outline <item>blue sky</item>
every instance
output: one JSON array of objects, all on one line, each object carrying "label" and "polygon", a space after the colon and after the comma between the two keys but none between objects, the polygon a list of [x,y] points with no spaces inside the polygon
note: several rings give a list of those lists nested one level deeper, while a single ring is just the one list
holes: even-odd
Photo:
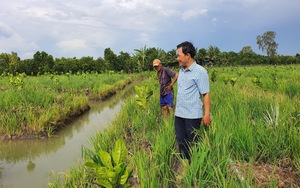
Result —
[{"label": "blue sky", "polygon": [[300,0],[185,0],[166,0],[162,1],[154,0],[75,0],[71,1],[65,0],[10,0],[1,2],[0,11],[0,53],[6,53],[17,52],[21,59],[32,58],[35,51],[44,51],[56,57],[75,57],[79,58],[83,56],[103,57],[104,48],[110,47],[116,53],[122,51],[131,53],[145,46],[161,48],[167,51],[175,49],[177,44],[187,40],[193,42],[198,49],[206,48],[210,45],[219,47],[221,51],[233,51],[238,52],[245,46],[251,46],[255,52],[260,53],[256,41],[256,36],[268,31],[275,31],[277,35],[275,40],[279,44],[277,52],[281,55],[294,55],[300,52]]}]

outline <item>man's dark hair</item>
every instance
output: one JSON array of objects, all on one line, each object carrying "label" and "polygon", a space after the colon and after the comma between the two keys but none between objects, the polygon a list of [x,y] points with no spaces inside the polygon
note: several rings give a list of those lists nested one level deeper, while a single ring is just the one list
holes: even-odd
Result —
[{"label": "man's dark hair", "polygon": [[190,54],[193,59],[196,53],[196,50],[192,43],[187,41],[186,41],[182,43],[178,45],[177,44],[177,49],[181,48],[182,46],[182,51],[185,55]]}]

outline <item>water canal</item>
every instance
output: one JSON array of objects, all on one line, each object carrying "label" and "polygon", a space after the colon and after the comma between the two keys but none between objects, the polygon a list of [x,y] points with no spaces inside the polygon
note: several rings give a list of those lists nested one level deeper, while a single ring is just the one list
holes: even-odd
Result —
[{"label": "water canal", "polygon": [[120,112],[123,100],[134,92],[133,84],[131,84],[114,96],[102,102],[90,102],[90,110],[76,119],[53,137],[44,139],[20,140],[14,140],[0,141],[0,188],[24,188],[47,187],[48,180],[52,172],[65,172],[70,168],[76,166],[81,159],[82,154],[80,149],[84,146],[89,147],[89,138],[95,136],[95,132],[102,130],[110,124],[114,119],[116,115]]}]

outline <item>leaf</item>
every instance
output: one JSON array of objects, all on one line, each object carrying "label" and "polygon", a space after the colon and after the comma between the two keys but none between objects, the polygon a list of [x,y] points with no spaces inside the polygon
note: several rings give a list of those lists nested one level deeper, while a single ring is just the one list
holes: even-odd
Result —
[{"label": "leaf", "polygon": [[112,165],[111,156],[106,151],[100,150],[99,152],[101,161],[105,167],[109,168],[110,169],[114,168],[113,167]]},{"label": "leaf", "polygon": [[146,99],[148,99],[153,95],[153,91],[152,90],[148,92]]},{"label": "leaf", "polygon": [[103,166],[102,162],[101,161],[100,156],[95,154],[92,159],[95,163],[101,165],[99,166]]},{"label": "leaf", "polygon": [[96,168],[100,167],[100,165],[90,161],[86,162],[84,165],[87,167],[92,168]]},{"label": "leaf", "polygon": [[113,188],[112,184],[107,180],[105,179],[98,179],[98,181],[97,181],[99,185],[100,185],[106,188]]},{"label": "leaf", "polygon": [[116,179],[117,177],[117,173],[113,171],[107,171],[107,177],[109,178]]},{"label": "leaf", "polygon": [[126,168],[126,164],[122,162],[123,163],[121,163],[114,167],[114,171],[119,174],[122,174],[125,168]]},{"label": "leaf", "polygon": [[120,174],[122,170],[121,166],[119,165],[121,164],[118,165],[114,167],[114,171],[118,174]]},{"label": "leaf", "polygon": [[124,142],[120,137],[116,142],[114,147],[112,151],[112,157],[115,164],[116,165],[120,164],[124,159],[127,153],[127,150]]},{"label": "leaf", "polygon": [[128,183],[127,183],[123,185],[123,188],[128,188],[133,187]]},{"label": "leaf", "polygon": [[127,182],[128,179],[131,174],[131,172],[126,168],[123,175],[122,175],[120,180],[120,184],[123,185]]}]

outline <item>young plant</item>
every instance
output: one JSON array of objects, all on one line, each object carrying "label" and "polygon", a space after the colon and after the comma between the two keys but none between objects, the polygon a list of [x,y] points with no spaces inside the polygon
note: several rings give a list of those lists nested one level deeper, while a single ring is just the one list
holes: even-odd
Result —
[{"label": "young plant", "polygon": [[260,77],[256,75],[253,79],[252,82],[258,86],[262,88],[262,84],[261,79]]},{"label": "young plant", "polygon": [[[135,90],[137,94],[135,96],[136,101],[139,106],[143,109],[143,113],[147,113],[144,111],[147,109],[148,105],[148,101],[151,96],[152,96],[153,92],[149,87],[145,86],[135,86]],[[145,117],[143,120],[143,133],[145,139],[146,130],[146,126]],[[147,114],[142,114],[145,115]],[[149,111],[148,112],[149,114]]]},{"label": "young plant", "polygon": [[225,77],[223,81],[225,85],[227,85],[229,81],[229,78],[227,77]]},{"label": "young plant", "polygon": [[145,86],[135,86],[135,89],[136,93],[135,98],[137,102],[138,105],[144,109],[148,108],[147,107],[147,104],[150,97],[152,96],[153,92],[149,87]]},{"label": "young plant", "polygon": [[13,87],[19,89],[17,90],[21,90],[24,86],[25,82],[24,84],[23,77],[25,77],[21,75],[19,76],[15,76],[17,77],[11,76],[10,75],[9,82]]},{"label": "young plant", "polygon": [[95,184],[101,187],[110,188],[122,188],[131,187],[131,186],[128,182],[128,180],[132,172],[128,170],[127,166],[124,161],[127,155],[127,150],[124,142],[122,139],[118,139],[115,143],[115,145],[111,153],[111,156],[108,152],[101,150],[100,149],[99,154],[94,156],[93,159],[85,163],[85,166],[91,168],[95,169],[96,171],[97,182],[92,182]]},{"label": "young plant", "polygon": [[211,81],[214,82],[216,81],[217,75],[217,71],[215,70],[213,70],[211,76]]},{"label": "young plant", "polygon": [[232,77],[230,80],[230,84],[232,85],[232,88],[236,83],[237,78],[236,77]]}]

